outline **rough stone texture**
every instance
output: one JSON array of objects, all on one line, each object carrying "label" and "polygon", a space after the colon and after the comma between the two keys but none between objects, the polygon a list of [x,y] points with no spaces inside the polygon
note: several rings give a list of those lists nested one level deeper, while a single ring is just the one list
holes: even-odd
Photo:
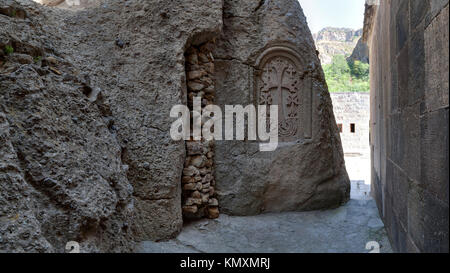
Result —
[{"label": "rough stone texture", "polygon": [[74,10],[80,10],[93,7],[95,6],[99,6],[99,4],[103,1],[95,0],[32,0],[43,5],[60,8]]},{"label": "rough stone texture", "polygon": [[[255,87],[258,67],[258,59],[267,55],[261,54],[266,50],[278,46],[291,48],[301,56],[295,75],[301,75],[302,79],[297,78],[301,84],[299,100],[303,109],[311,109],[312,116],[302,115],[303,120],[312,119],[311,138],[301,136],[289,142],[281,142],[276,152],[260,152],[258,143],[250,141],[225,141],[217,143],[215,156],[217,193],[221,212],[233,215],[253,215],[265,212],[294,211],[319,209],[339,206],[348,200],[350,186],[344,163],[343,155],[339,134],[333,114],[331,100],[325,84],[323,73],[315,50],[315,46],[304,16],[298,2],[294,0],[280,1],[238,1],[230,0],[224,2],[224,27],[214,52],[216,73],[216,103],[221,106],[226,105],[241,105],[258,104]],[[311,104],[304,103],[308,98],[308,91],[312,91]],[[300,123],[300,130],[307,130],[307,123]]]},{"label": "rough stone texture", "polygon": [[[343,93],[330,93],[332,99],[334,112],[338,126],[338,128],[342,128],[341,136],[341,140],[345,156],[360,155],[370,155],[369,142],[369,133],[370,111],[370,94],[361,92],[345,92]],[[351,130],[351,124],[355,125],[355,129],[353,133]]]},{"label": "rough stone texture", "polygon": [[369,50],[368,46],[366,42],[365,43],[362,37],[358,40],[358,41],[355,48],[350,56],[347,60],[351,62],[358,61],[365,63],[369,63]]},{"label": "rough stone texture", "polygon": [[[29,0],[0,0],[0,138],[2,145],[0,152],[1,205],[0,216],[0,252],[64,252],[67,241],[78,241],[83,252],[130,251],[135,241],[168,239],[177,235],[182,227],[182,185],[192,176],[197,184],[185,183],[191,197],[183,201],[198,205],[207,205],[207,215],[212,218],[219,217],[219,207],[233,214],[257,214],[263,212],[318,209],[336,207],[348,201],[350,188],[331,103],[313,41],[300,7],[297,1],[148,0],[81,0],[79,5],[72,5],[74,1],[40,1],[44,6]],[[306,95],[300,98],[290,97],[296,119],[304,121],[292,140],[282,143],[275,153],[260,153],[258,143],[242,142],[223,142],[217,147],[191,147],[183,141],[173,142],[169,133],[173,120],[169,114],[172,106],[189,103],[189,92],[205,92],[205,100],[215,84],[216,104],[255,104],[253,77],[263,51],[276,45],[288,48],[294,57],[290,91],[301,92]],[[185,65],[196,58],[189,55],[189,48],[200,48],[197,61],[205,64],[206,73]],[[218,38],[214,64],[209,48],[203,53],[202,45]],[[215,176],[220,179],[220,192],[215,190],[213,171],[215,159],[217,168]]]},{"label": "rough stone texture", "polygon": [[356,49],[356,52],[360,52],[359,49],[362,49],[360,39],[362,35],[362,29],[356,30],[345,28],[338,28],[328,27],[323,29],[317,33],[313,35],[322,65],[331,64],[335,55],[343,55],[347,57],[351,55]]},{"label": "rough stone texture", "polygon": [[[29,6],[19,6],[17,2],[8,1],[7,5],[25,11],[26,18],[1,16],[1,48],[12,47],[15,52],[1,56],[2,64],[0,71],[0,105],[3,116],[4,139],[9,147],[8,155],[2,163],[11,172],[1,173],[6,182],[2,184],[2,201],[1,251],[16,252],[54,251],[61,252],[68,241],[78,241],[83,251],[90,252],[103,250],[107,251],[126,250],[130,248],[126,224],[130,215],[131,195],[133,189],[126,177],[125,168],[120,159],[121,149],[117,139],[108,126],[107,108],[102,99],[92,100],[88,95],[92,91],[86,76],[77,75],[76,68],[67,61],[53,43],[55,39],[47,34],[37,32],[40,8]],[[59,33],[54,28],[47,32]],[[21,195],[27,198],[17,198]]]},{"label": "rough stone texture", "polygon": [[392,249],[383,224],[379,216],[375,201],[369,195],[370,187],[362,182],[352,180],[352,199],[345,205],[337,209],[325,211],[272,213],[256,216],[250,216],[246,217],[221,215],[217,220],[203,220],[187,224],[177,239],[161,242],[141,242],[134,251],[142,253],[369,253],[366,244],[372,240],[380,244],[380,253],[391,253]]},{"label": "rough stone texture", "polygon": [[[214,173],[214,152],[215,140],[206,141],[203,137],[201,141],[194,141],[191,133],[191,139],[186,142],[186,159],[183,172],[182,185],[182,204],[183,216],[187,219],[194,219],[203,217],[218,218],[218,203],[214,188],[215,184]],[[188,93],[188,106],[191,111],[191,124],[193,124],[193,101],[194,97],[201,99],[201,110],[204,111],[206,106],[214,104],[215,92],[214,79],[214,61],[212,51],[215,46],[214,41],[209,42],[189,48],[186,53],[186,66]],[[202,118],[201,122],[203,126],[207,120]]]},{"label": "rough stone texture", "polygon": [[32,0],[43,5],[51,6],[55,6],[60,4],[66,1],[64,0]]},{"label": "rough stone texture", "polygon": [[[103,251],[128,251],[131,241],[168,238],[178,233],[182,227],[181,205],[181,178],[185,155],[184,142],[173,142],[168,134],[172,120],[169,113],[173,105],[186,103],[184,52],[192,44],[199,44],[210,40],[220,32],[222,24],[222,1],[146,1],[99,1],[94,8],[76,12],[45,7],[28,0],[1,0],[0,61],[0,109],[2,113],[2,155],[1,170],[2,188],[1,202],[0,251],[15,252],[28,251],[37,252],[50,251],[63,252],[66,242],[73,240],[80,242],[82,252]],[[5,46],[11,46],[15,53],[7,54]],[[9,147],[4,152],[3,142]],[[23,192],[13,187],[24,187]]]},{"label": "rough stone texture", "polygon": [[449,252],[449,246],[449,163],[448,152],[449,134],[448,105],[449,21],[449,0],[403,0],[401,1],[381,1],[381,6],[368,6],[366,13],[365,31],[364,35],[370,46],[371,80],[371,143],[373,167],[372,171],[373,191],[393,246],[397,252]]}]

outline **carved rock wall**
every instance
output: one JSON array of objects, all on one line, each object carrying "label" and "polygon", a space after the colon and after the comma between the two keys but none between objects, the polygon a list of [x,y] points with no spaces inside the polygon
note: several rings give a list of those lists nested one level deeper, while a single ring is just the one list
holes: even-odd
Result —
[{"label": "carved rock wall", "polygon": [[[129,251],[133,241],[165,239],[175,236],[182,228],[181,181],[186,152],[184,142],[174,142],[170,136],[170,110],[176,104],[186,104],[186,79],[184,53],[191,45],[207,42],[219,34],[222,26],[222,0],[196,1],[134,0],[126,1],[106,0],[90,9],[75,12],[42,6],[30,0],[0,0],[0,111],[6,116],[2,120],[2,144],[0,175],[2,183],[0,197],[0,251],[13,252],[63,252],[67,241],[79,241],[81,252],[112,251]],[[15,51],[11,54],[3,50],[10,45]],[[3,152],[3,143],[9,147]]]},{"label": "carved rock wall", "polygon": [[[208,195],[196,209],[214,218],[218,213],[216,195],[221,203],[221,211],[233,214],[254,214],[267,211],[306,210],[339,206],[348,199],[349,184],[330,100],[311,36],[297,1],[167,0],[94,1],[94,5],[81,11],[70,11],[46,7],[29,0],[0,0],[0,89],[0,183],[0,252],[63,252],[67,241],[79,241],[81,252],[130,251],[133,241],[166,239],[175,236],[182,228],[182,205],[188,206],[189,198]],[[188,95],[205,92],[206,105],[215,99],[215,104],[258,104],[257,86],[265,82],[255,75],[274,64],[266,51],[281,46],[293,68],[281,68],[276,87],[268,89],[284,105],[281,123],[289,132],[275,153],[260,153],[258,143],[223,141],[211,146],[200,143],[173,141],[170,136],[170,110],[174,105],[189,104]],[[182,173],[195,165],[202,181],[201,191],[186,190],[183,199],[182,182],[195,176]],[[199,68],[208,71],[199,82],[196,78],[197,68],[187,60],[187,74],[185,54],[191,48],[198,49]],[[216,49],[201,49],[202,45],[220,36]],[[201,59],[212,50],[214,55],[214,84],[211,74],[213,58]],[[206,150],[194,155],[195,144],[201,144]],[[293,75],[293,79],[287,89],[282,82]],[[192,84],[205,82],[210,84],[198,89]],[[207,94],[213,85],[216,91],[214,97]],[[209,185],[207,175],[212,173]]]},{"label": "carved rock wall", "polygon": [[331,101],[315,49],[314,42],[299,4],[296,0],[280,1],[242,1],[226,0],[224,4],[224,28],[214,53],[216,74],[216,104],[222,106],[226,105],[273,104],[281,102],[280,123],[282,129],[281,142],[276,152],[260,152],[258,143],[250,141],[225,141],[216,143],[215,161],[216,165],[216,186],[221,212],[236,215],[250,215],[265,212],[309,210],[336,207],[348,200],[350,184],[345,167],[340,139],[333,113]]}]

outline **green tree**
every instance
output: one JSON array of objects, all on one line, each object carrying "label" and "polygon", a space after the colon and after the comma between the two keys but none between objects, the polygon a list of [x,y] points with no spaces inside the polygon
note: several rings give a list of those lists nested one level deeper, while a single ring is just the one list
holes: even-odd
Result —
[{"label": "green tree", "polygon": [[323,66],[323,68],[328,86],[330,92],[343,92],[347,91],[356,92],[366,92],[370,90],[369,77],[369,65],[359,61],[351,62],[347,62],[345,55],[338,55],[333,57],[333,63]]}]

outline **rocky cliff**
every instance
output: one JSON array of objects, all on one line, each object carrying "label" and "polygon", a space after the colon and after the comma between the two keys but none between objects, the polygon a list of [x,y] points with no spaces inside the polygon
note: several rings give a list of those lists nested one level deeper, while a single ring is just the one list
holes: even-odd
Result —
[{"label": "rocky cliff", "polygon": [[369,63],[369,48],[366,42],[364,42],[362,36],[358,41],[358,42],[352,53],[347,59],[347,60],[351,62],[358,61],[365,63]]},{"label": "rocky cliff", "polygon": [[341,55],[350,56],[357,45],[362,36],[362,30],[354,30],[346,28],[333,28],[330,27],[322,29],[319,33],[313,35],[322,65],[331,63],[334,55]]}]

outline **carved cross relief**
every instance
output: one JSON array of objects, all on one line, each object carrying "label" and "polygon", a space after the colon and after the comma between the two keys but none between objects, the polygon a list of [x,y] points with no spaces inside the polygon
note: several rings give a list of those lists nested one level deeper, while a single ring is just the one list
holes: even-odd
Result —
[{"label": "carved cross relief", "polygon": [[302,138],[311,138],[311,89],[308,83],[308,79],[303,79],[303,71],[301,69],[300,62],[297,57],[287,51],[277,48],[272,51],[271,50],[260,59],[259,70],[256,81],[258,104],[263,105],[278,105],[278,118],[279,136],[280,140],[286,142],[291,141],[295,141]]}]

